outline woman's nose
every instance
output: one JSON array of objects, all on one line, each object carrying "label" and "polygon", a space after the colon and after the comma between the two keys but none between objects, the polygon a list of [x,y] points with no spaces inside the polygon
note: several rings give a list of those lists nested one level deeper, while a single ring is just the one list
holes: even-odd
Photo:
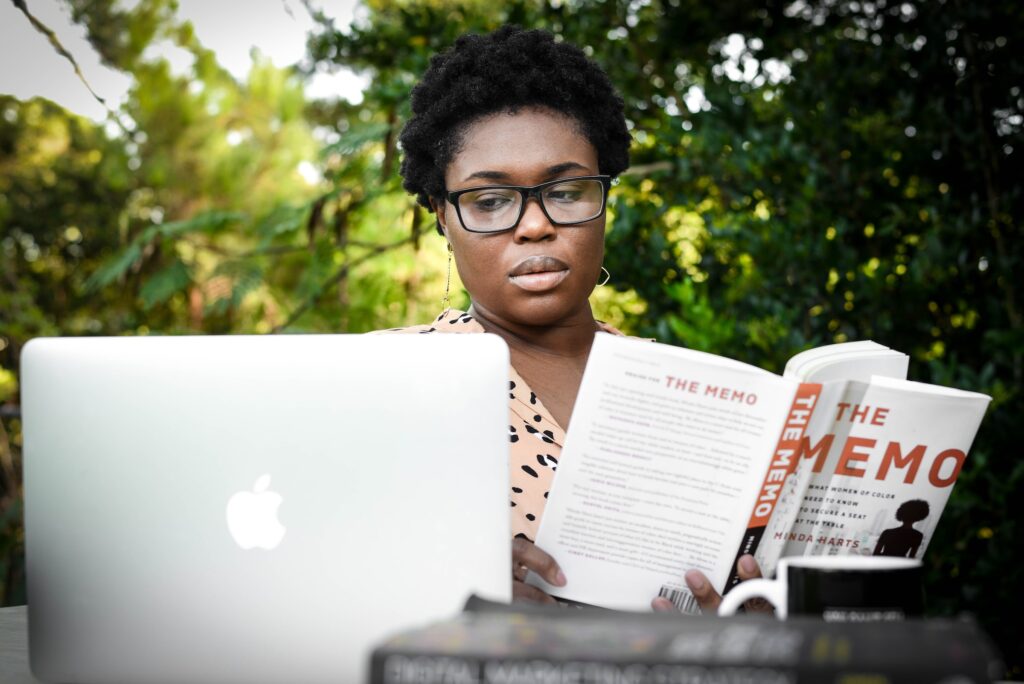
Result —
[{"label": "woman's nose", "polygon": [[524,212],[514,232],[516,241],[535,241],[553,238],[556,232],[556,228],[550,221],[543,210],[538,199],[531,197],[527,201]]}]

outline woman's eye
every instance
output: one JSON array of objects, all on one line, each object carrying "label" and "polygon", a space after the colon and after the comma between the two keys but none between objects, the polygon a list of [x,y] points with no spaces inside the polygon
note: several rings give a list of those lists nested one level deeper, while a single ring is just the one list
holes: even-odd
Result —
[{"label": "woman's eye", "polygon": [[474,211],[491,212],[498,211],[508,206],[514,199],[504,195],[484,195],[475,197],[470,201]]},{"label": "woman's eye", "polygon": [[547,199],[551,201],[560,202],[574,202],[579,201],[583,193],[581,190],[573,188],[558,188],[547,193]]}]

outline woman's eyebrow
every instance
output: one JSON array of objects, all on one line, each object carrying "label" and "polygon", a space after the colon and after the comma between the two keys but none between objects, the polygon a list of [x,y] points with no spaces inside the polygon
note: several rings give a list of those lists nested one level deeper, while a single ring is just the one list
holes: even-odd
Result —
[{"label": "woman's eyebrow", "polygon": [[475,179],[479,179],[501,181],[508,179],[509,175],[503,172],[486,170],[472,173],[464,178],[463,182]]},{"label": "woman's eyebrow", "polygon": [[[479,179],[499,181],[504,181],[510,178],[510,174],[500,171],[485,170],[475,172],[465,177],[463,182],[475,179]],[[558,175],[566,171],[579,169],[586,170],[586,167],[579,163],[570,161],[557,164],[547,168],[544,173],[545,177],[550,178]]]},{"label": "woman's eyebrow", "polygon": [[580,169],[584,170],[587,168],[577,162],[573,162],[565,162],[548,168],[545,174],[549,177],[553,177],[563,173],[566,171]]}]

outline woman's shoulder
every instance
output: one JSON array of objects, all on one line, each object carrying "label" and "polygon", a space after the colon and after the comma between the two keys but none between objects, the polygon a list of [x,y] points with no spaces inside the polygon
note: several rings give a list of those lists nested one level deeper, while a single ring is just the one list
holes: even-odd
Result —
[{"label": "woman's shoulder", "polygon": [[485,330],[470,314],[456,309],[447,309],[429,323],[374,331],[369,334],[419,334],[442,333],[481,333]]}]

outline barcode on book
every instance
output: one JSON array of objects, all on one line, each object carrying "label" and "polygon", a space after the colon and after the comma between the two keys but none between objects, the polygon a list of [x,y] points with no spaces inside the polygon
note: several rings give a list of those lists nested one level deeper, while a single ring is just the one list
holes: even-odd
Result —
[{"label": "barcode on book", "polygon": [[700,609],[694,596],[689,590],[676,588],[665,585],[659,591],[658,596],[667,598],[683,613],[696,615],[701,613]]}]

